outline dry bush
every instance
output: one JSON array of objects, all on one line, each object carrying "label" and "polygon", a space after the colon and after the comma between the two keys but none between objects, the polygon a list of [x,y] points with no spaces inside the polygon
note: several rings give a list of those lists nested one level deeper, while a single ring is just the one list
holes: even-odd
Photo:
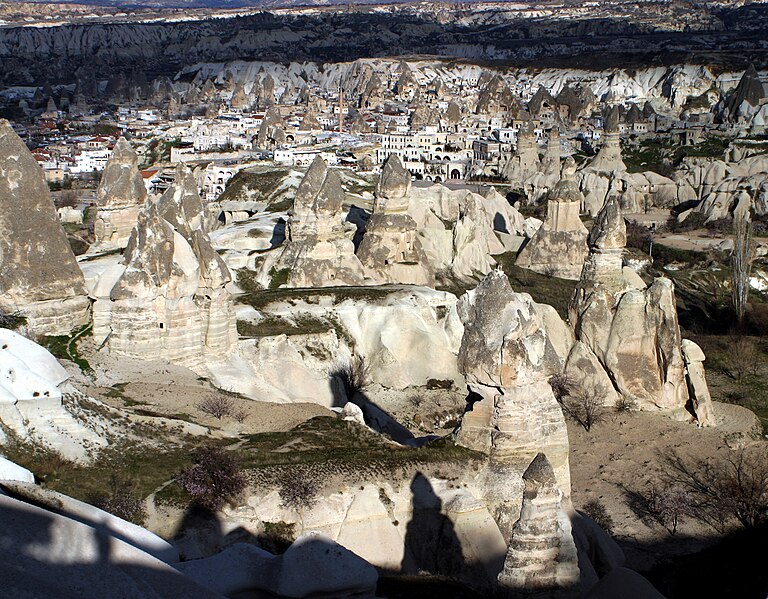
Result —
[{"label": "dry bush", "polygon": [[572,385],[565,373],[555,373],[547,380],[550,386],[556,399],[560,402],[564,398],[570,394]]},{"label": "dry bush", "polygon": [[219,394],[212,394],[205,397],[196,405],[197,409],[204,413],[221,420],[225,416],[233,416],[235,413],[235,402],[231,397]]},{"label": "dry bush", "polygon": [[597,525],[610,534],[611,535],[614,523],[604,504],[598,499],[593,499],[583,505],[580,511],[592,519]]},{"label": "dry bush", "polygon": [[604,395],[595,389],[581,389],[573,392],[563,398],[560,402],[564,413],[582,426],[588,433],[593,426],[606,420],[608,412],[604,405]]},{"label": "dry bush", "polygon": [[692,501],[692,513],[697,519],[710,525],[720,532],[724,532],[731,521],[735,520],[745,529],[758,529],[768,525],[768,450],[763,444],[735,450],[724,457],[705,459],[686,460],[674,453],[663,455],[664,474],[668,484],[677,486],[689,493]]},{"label": "dry bush", "polygon": [[736,336],[731,339],[727,356],[727,364],[728,374],[740,383],[747,374],[756,375],[758,372],[761,359],[761,353],[756,343],[753,339],[742,336]]},{"label": "dry bush", "polygon": [[676,534],[679,523],[686,517],[695,515],[694,501],[690,492],[682,486],[678,485],[665,486],[660,489],[654,485],[649,485],[644,492],[633,490],[625,490],[628,505],[637,516],[649,526],[656,524],[664,527],[672,537]]},{"label": "dry bush", "polygon": [[89,503],[120,518],[142,526],[146,515],[143,502],[140,497],[136,494],[134,481],[122,479],[113,473],[111,477],[109,492],[93,496],[88,499]]},{"label": "dry bush", "polygon": [[284,508],[294,510],[299,516],[302,533],[304,528],[303,521],[304,511],[315,505],[320,488],[319,483],[310,479],[306,473],[302,474],[293,471],[285,474],[278,493],[281,501],[281,504]]},{"label": "dry bush", "polygon": [[331,377],[339,380],[343,386],[347,399],[351,401],[354,396],[365,389],[370,383],[369,369],[367,364],[362,356],[355,354],[348,360],[343,361],[336,365],[329,373]]},{"label": "dry bush", "polygon": [[246,487],[246,479],[234,455],[230,452],[215,446],[206,446],[197,451],[195,455],[195,464],[183,471],[175,478],[178,485],[192,496],[195,503],[214,510],[218,510],[225,504],[234,500]]},{"label": "dry bush", "polygon": [[633,399],[620,394],[614,405],[614,409],[618,412],[622,413],[631,412],[637,408],[637,402]]}]

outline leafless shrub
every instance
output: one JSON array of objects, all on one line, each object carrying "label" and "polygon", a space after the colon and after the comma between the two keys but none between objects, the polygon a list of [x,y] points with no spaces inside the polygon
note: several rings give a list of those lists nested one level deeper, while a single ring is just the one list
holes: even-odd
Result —
[{"label": "leafless shrub", "polygon": [[311,508],[317,501],[317,496],[321,486],[315,480],[310,480],[306,474],[300,474],[296,472],[289,472],[284,477],[280,488],[278,492],[281,502],[281,504],[284,508],[294,510],[298,515],[300,520],[302,533],[304,528],[303,519],[305,510]]},{"label": "leafless shrub", "polygon": [[241,408],[237,408],[232,414],[232,418],[239,423],[243,423],[249,415],[247,411]]},{"label": "leafless shrub", "polygon": [[617,412],[624,413],[632,411],[637,408],[637,402],[633,399],[620,394],[614,405],[614,407]]},{"label": "leafless shrub", "polygon": [[146,515],[143,503],[140,497],[135,493],[135,482],[128,480],[124,480],[113,473],[111,477],[109,493],[100,494],[89,498],[88,502],[97,507],[127,521],[142,525]]},{"label": "leafless shrub", "polygon": [[741,382],[747,374],[756,375],[759,369],[761,358],[761,353],[755,341],[748,337],[740,336],[736,336],[731,339],[727,356],[727,364],[728,374],[738,381]]},{"label": "leafless shrub", "polygon": [[608,415],[607,411],[604,405],[604,398],[603,394],[593,389],[581,389],[572,392],[568,395],[562,398],[560,402],[564,413],[582,426],[588,433],[594,425],[605,421]]},{"label": "leafless shrub", "polygon": [[235,411],[235,404],[232,398],[228,396],[219,394],[212,394],[206,396],[196,405],[197,409],[204,413],[221,420],[225,416],[232,416]]},{"label": "leafless shrub", "polygon": [[725,531],[729,522],[736,520],[745,529],[757,529],[768,525],[768,450],[763,446],[753,446],[730,452],[727,456],[708,459],[686,460],[674,453],[665,455],[663,461],[667,482],[686,490],[692,499],[694,516],[721,532]]},{"label": "leafless shrub", "polygon": [[568,396],[571,390],[571,383],[565,373],[555,373],[547,380],[552,389],[553,393],[558,401],[562,401],[567,396]]},{"label": "leafless shrub", "polygon": [[77,192],[71,189],[62,191],[59,203],[61,207],[71,207],[73,208],[77,206],[78,198]]},{"label": "leafless shrub", "polygon": [[644,492],[633,490],[625,490],[628,505],[637,516],[648,525],[660,525],[672,536],[676,535],[678,524],[686,517],[695,515],[694,501],[690,492],[683,487],[678,485],[665,486],[661,488],[650,484]]},{"label": "leafless shrub", "polygon": [[580,511],[589,517],[599,526],[608,533],[611,533],[614,525],[613,519],[608,512],[604,504],[598,499],[593,499],[583,505]]},{"label": "leafless shrub", "polygon": [[363,390],[370,384],[369,369],[367,364],[362,356],[355,354],[348,360],[343,361],[336,365],[330,372],[330,376],[339,380],[343,387],[347,398],[351,400],[355,395]]},{"label": "leafless shrub", "polygon": [[215,446],[206,446],[197,451],[195,455],[195,464],[182,472],[176,477],[176,481],[185,491],[191,495],[196,503],[217,511],[225,504],[235,499],[246,488],[246,479],[235,457],[231,452]]}]

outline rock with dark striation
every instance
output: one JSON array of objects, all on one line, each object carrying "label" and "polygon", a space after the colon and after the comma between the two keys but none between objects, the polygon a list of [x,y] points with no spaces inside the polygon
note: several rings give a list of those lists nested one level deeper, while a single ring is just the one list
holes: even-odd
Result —
[{"label": "rock with dark striation", "polygon": [[84,279],[61,225],[42,170],[23,142],[16,134],[7,120],[0,120],[0,311],[7,313],[19,313],[26,318],[30,331],[39,335],[62,335],[87,323],[90,317],[90,302],[87,297]]},{"label": "rock with dark striation", "polygon": [[503,569],[498,576],[499,595],[512,597],[527,596],[558,596],[559,592],[576,591],[580,581],[578,557],[569,519],[561,504],[563,495],[558,486],[552,467],[544,453],[538,453],[523,474],[524,489],[520,517],[513,526],[511,538]]},{"label": "rock with dark striation", "polygon": [[766,98],[765,89],[754,66],[750,64],[742,76],[737,86],[728,98],[726,106],[727,116],[732,120],[736,120],[740,117],[747,116],[750,112],[754,112]]},{"label": "rock with dark striation", "polygon": [[96,249],[124,248],[138,219],[138,213],[147,196],[146,188],[138,168],[138,158],[128,142],[122,136],[116,144],[103,173],[97,193],[97,209],[94,230],[96,241]]}]

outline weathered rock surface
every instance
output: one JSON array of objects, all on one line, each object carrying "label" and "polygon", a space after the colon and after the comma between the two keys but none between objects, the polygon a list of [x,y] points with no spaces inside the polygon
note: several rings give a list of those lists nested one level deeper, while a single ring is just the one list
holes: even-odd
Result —
[{"label": "weathered rock surface", "polygon": [[213,248],[203,226],[203,211],[191,174],[185,167],[180,166],[173,184],[158,201],[147,200],[139,215],[139,222],[130,239],[120,274],[108,271],[104,273],[107,285],[97,285],[97,294],[94,310],[94,338],[115,354],[144,359],[168,359],[194,369],[202,369],[206,358],[213,359],[225,357],[237,344],[233,302],[225,286],[231,279],[229,271],[221,258]]},{"label": "weathered rock surface", "polygon": [[376,283],[395,283],[434,286],[435,276],[429,264],[420,239],[417,234],[416,222],[408,212],[410,201],[410,174],[402,165],[398,157],[392,153],[385,163],[376,190],[376,198],[373,214],[367,223],[366,230],[357,252],[357,256],[365,269],[366,276]]},{"label": "weathered rock surface", "polygon": [[[596,390],[605,388],[605,378],[597,369],[598,364],[602,365],[617,392],[640,409],[663,410],[681,418],[686,417],[686,405],[689,399],[673,283],[669,279],[658,277],[648,288],[622,265],[621,256],[626,240],[626,231],[617,197],[610,197],[597,217],[589,237],[590,252],[569,308],[569,317],[576,339],[583,344],[572,355],[574,362],[566,366],[567,371],[579,370],[585,386]],[[613,393],[606,392],[603,397],[606,403],[614,399]],[[587,370],[595,370],[596,374],[587,381]],[[576,368],[575,363],[591,366],[586,369]],[[597,360],[588,355],[593,352]],[[704,413],[700,417],[709,419]]]},{"label": "weathered rock surface", "polygon": [[503,569],[498,578],[500,591],[505,595],[516,596],[520,593],[533,595],[577,587],[579,583],[579,570],[577,553],[572,534],[569,520],[561,505],[563,495],[558,487],[552,467],[544,454],[539,452],[522,475],[525,487],[520,516],[514,526]]},{"label": "weathered rock surface", "polygon": [[138,168],[138,158],[129,143],[121,137],[115,145],[111,156],[104,170],[97,192],[97,210],[94,228],[96,243],[92,251],[125,247],[138,220],[138,214],[147,196],[146,188]]},{"label": "weathered rock surface", "polygon": [[[12,331],[0,328],[0,422],[22,439],[30,439],[57,450],[70,459],[85,460],[89,447],[106,445],[106,441],[86,427],[63,407],[60,387],[69,377],[66,371],[48,351],[30,340]],[[0,441],[4,436],[0,432]]]},{"label": "weathered rock surface", "polygon": [[288,269],[287,286],[296,287],[354,286],[364,284],[363,266],[354,253],[354,246],[345,229],[342,220],[342,205],[344,194],[338,174],[328,169],[322,158],[317,157],[309,168],[296,193],[293,209],[289,219],[289,236],[274,268],[278,271]]},{"label": "weathered rock surface", "polygon": [[528,123],[520,128],[517,135],[517,142],[515,154],[511,156],[503,167],[502,172],[503,176],[509,181],[512,186],[522,187],[524,181],[539,171],[540,163],[533,126],[533,122],[529,121]]},{"label": "weathered rock surface", "polygon": [[60,223],[42,170],[33,156],[5,119],[0,121],[0,311],[7,313],[19,313],[25,317],[31,333],[43,335],[62,335],[87,323],[90,316],[90,303],[86,296],[84,280]]},{"label": "weathered rock surface", "polygon": [[705,355],[697,344],[687,339],[682,339],[682,345],[683,359],[684,359],[689,393],[693,409],[701,426],[716,426],[717,422],[714,412],[711,398],[706,381],[704,366]]},{"label": "weathered rock surface", "polygon": [[586,240],[588,232],[578,215],[583,201],[583,196],[574,182],[562,179],[549,194],[547,218],[531,240],[523,248],[517,258],[516,265],[541,273],[566,279],[578,280],[588,251]]}]

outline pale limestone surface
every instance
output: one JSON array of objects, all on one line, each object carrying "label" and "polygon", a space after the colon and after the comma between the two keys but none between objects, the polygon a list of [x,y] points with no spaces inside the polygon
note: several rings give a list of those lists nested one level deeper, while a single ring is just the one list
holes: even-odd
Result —
[{"label": "pale limestone surface", "polygon": [[90,317],[90,303],[86,296],[84,281],[58,217],[42,170],[23,142],[5,119],[0,119],[0,311],[7,313],[18,313],[26,317],[28,330],[36,335],[63,335],[87,323]]},{"label": "pale limestone surface", "polygon": [[583,201],[583,196],[574,182],[562,179],[549,194],[548,201],[547,219],[534,236],[523,248],[516,260],[516,265],[541,273],[566,279],[578,280],[588,251],[586,240],[588,233],[579,216],[580,207]]},{"label": "pale limestone surface", "polygon": [[500,591],[514,597],[516,592],[532,593],[549,592],[578,587],[580,580],[580,574],[576,549],[568,517],[562,507],[563,494],[558,487],[552,467],[544,454],[539,452],[522,475],[525,487],[520,515],[512,530],[512,534],[503,569],[498,577]]},{"label": "pale limestone surface", "polygon": [[49,352],[32,341],[10,330],[0,328],[0,422],[22,439],[33,440],[55,449],[68,458],[82,461],[86,459],[88,447],[107,445],[106,441],[86,427],[63,407],[61,386],[69,377],[66,371]]},{"label": "pale limestone surface", "polygon": [[103,173],[97,192],[97,209],[94,227],[96,242],[90,252],[96,252],[108,249],[125,247],[137,222],[139,212],[147,197],[147,191],[138,168],[138,158],[128,141],[121,137],[116,144]]},{"label": "pale limestone surface", "polygon": [[700,426],[716,426],[717,422],[706,380],[704,366],[705,355],[699,346],[691,340],[683,339],[682,344],[683,360],[684,358],[689,394]]},{"label": "pale limestone surface", "polygon": [[180,166],[173,184],[158,201],[147,200],[139,215],[139,222],[132,235],[125,253],[122,274],[117,267],[104,271],[105,285],[97,284],[94,291],[98,293],[94,310],[94,339],[114,354],[145,359],[166,359],[203,371],[206,358],[224,358],[237,346],[233,301],[225,286],[232,279],[229,271],[221,258],[212,247],[203,226],[202,206],[193,177],[187,168]]}]

